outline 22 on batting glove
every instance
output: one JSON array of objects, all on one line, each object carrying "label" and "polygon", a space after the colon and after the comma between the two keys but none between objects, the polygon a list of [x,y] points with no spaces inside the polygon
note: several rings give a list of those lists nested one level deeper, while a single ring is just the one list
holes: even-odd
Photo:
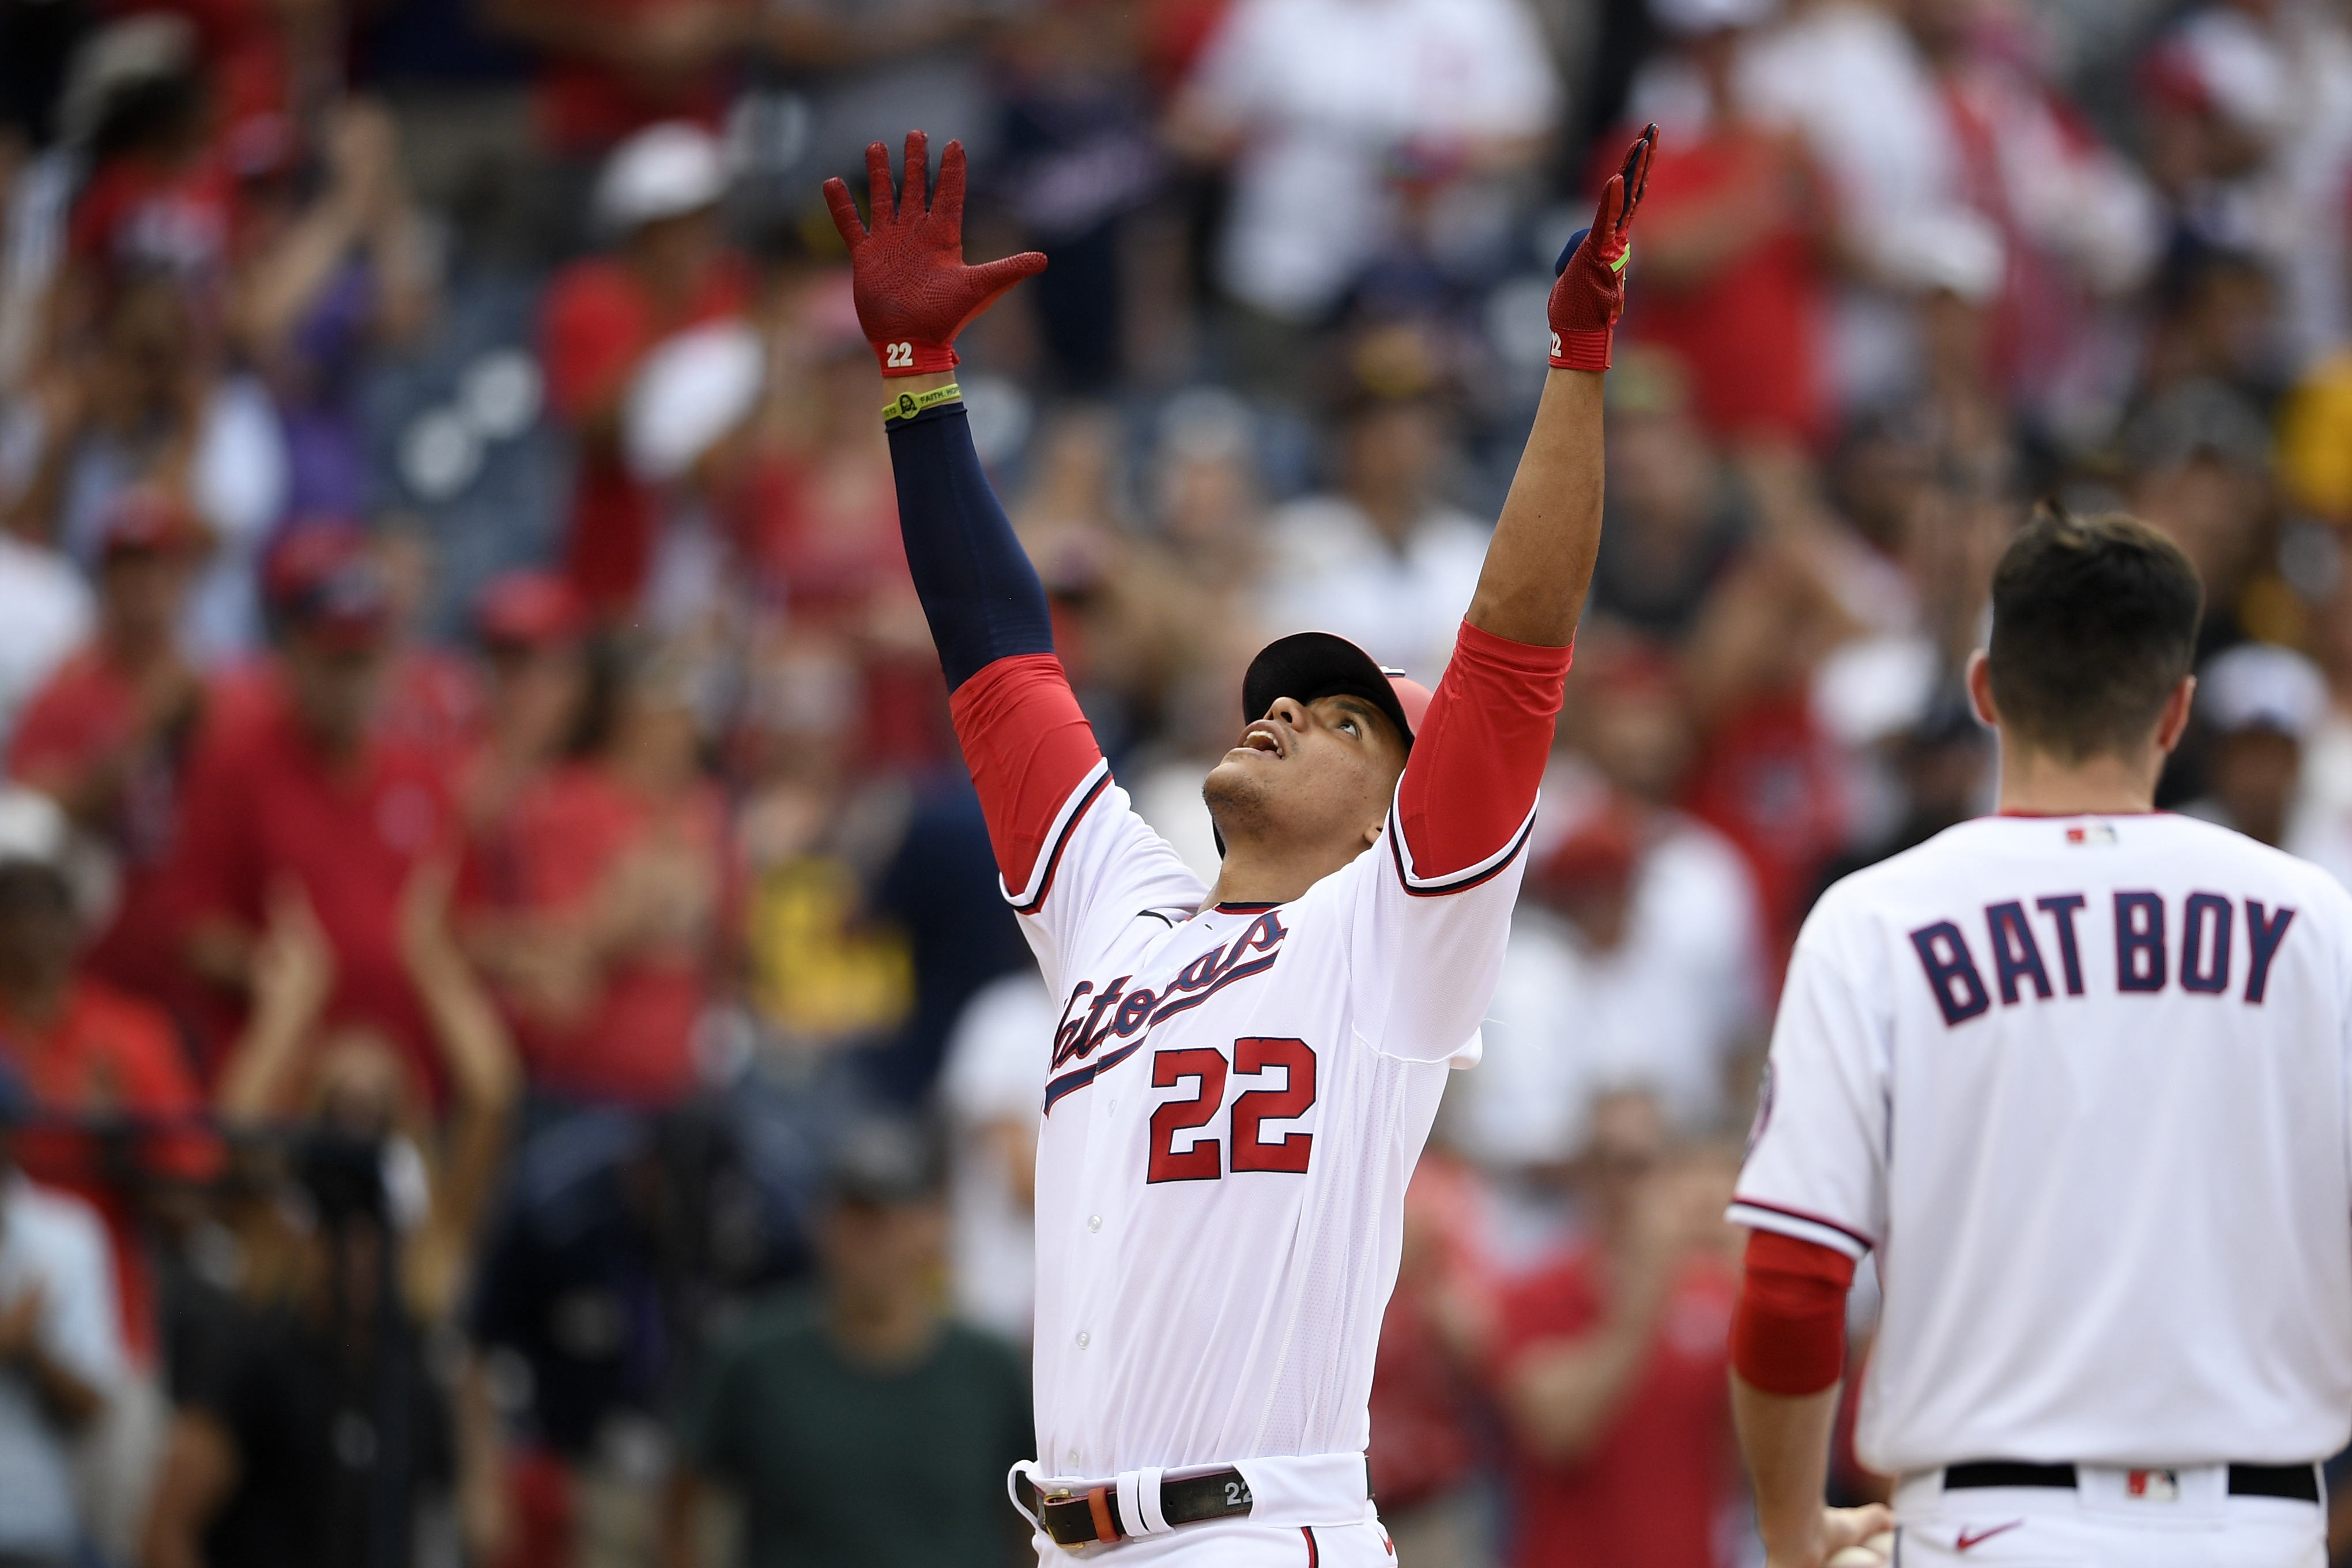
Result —
[{"label": "22 on batting glove", "polygon": [[1572,237],[1559,263],[1556,282],[1549,297],[1550,364],[1556,368],[1599,372],[1610,366],[1612,330],[1624,309],[1623,274],[1630,258],[1630,226],[1643,193],[1659,128],[1652,122],[1631,147],[1621,170],[1604,187],[1593,225]]},{"label": "22 on batting glove", "polygon": [[887,378],[948,371],[959,363],[951,343],[960,331],[1008,289],[1047,266],[1043,253],[1022,253],[975,268],[962,263],[961,219],[966,184],[966,156],[960,141],[950,141],[943,153],[937,186],[927,207],[922,200],[929,154],[925,133],[917,129],[907,135],[902,169],[903,192],[894,191],[887,147],[877,141],[866,149],[872,227],[862,222],[845,182],[830,178],[823,187],[827,205],[851,255],[856,312]]}]

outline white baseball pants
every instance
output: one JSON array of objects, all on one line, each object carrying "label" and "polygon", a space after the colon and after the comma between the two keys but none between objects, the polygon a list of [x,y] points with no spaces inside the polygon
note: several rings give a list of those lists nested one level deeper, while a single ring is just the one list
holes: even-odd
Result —
[{"label": "white baseball pants", "polygon": [[2286,1498],[2228,1496],[2224,1467],[2137,1472],[2079,1466],[2077,1488],[1990,1488],[1945,1490],[1938,1471],[1906,1479],[1895,1495],[1898,1531],[1893,1568],[2326,1568],[2324,1507]]}]

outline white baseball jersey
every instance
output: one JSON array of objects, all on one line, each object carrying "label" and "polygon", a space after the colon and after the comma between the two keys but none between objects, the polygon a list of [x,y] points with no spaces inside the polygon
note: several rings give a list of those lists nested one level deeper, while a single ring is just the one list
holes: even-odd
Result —
[{"label": "white baseball jersey", "polygon": [[1476,1061],[1479,1022],[1497,976],[1518,881],[1517,838],[1456,891],[1415,884],[1390,838],[1287,904],[1199,907],[1209,889],[1136,814],[1101,765],[1075,795],[1055,890],[1024,922],[1061,1006],[1045,1097],[1036,1183],[1035,1398],[1042,1462],[1065,1475],[1364,1449],[1377,1332],[1398,1270],[1404,1191],[1436,1111],[1449,1066]]},{"label": "white baseball jersey", "polygon": [[1858,1256],[1875,1251],[1885,1299],[1862,1400],[1856,1447],[1865,1464],[1895,1475],[1976,1458],[2127,1465],[2313,1461],[2342,1447],[2352,1425],[2352,895],[2317,868],[2213,825],[2170,815],[1975,820],[1836,885],[1805,922],[1787,979],[1758,1127],[1730,1217]]},{"label": "white baseball jersey", "polygon": [[1438,1106],[1448,1067],[1476,1060],[1479,1026],[1499,974],[1567,650],[1526,648],[1468,629],[1430,705],[1381,840],[1288,903],[1202,906],[1210,889],[1128,805],[1049,655],[1006,658],[957,689],[954,707],[1005,881],[1057,1006],[1036,1166],[1035,1405],[1042,1468],[1062,1478],[1364,1449],[1378,1331],[1399,1266],[1404,1192]]}]

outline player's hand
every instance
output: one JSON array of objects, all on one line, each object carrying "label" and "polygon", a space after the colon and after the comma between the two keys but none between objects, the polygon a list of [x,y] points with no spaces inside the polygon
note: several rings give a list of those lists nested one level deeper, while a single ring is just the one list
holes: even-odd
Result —
[{"label": "player's hand", "polygon": [[1890,1542],[1880,1540],[1895,1528],[1891,1510],[1882,1503],[1850,1509],[1822,1508],[1821,1531],[1814,1540],[1791,1549],[1776,1549],[1768,1545],[1767,1568],[1885,1568],[1891,1557]]},{"label": "player's hand", "polygon": [[1610,366],[1612,330],[1624,309],[1623,275],[1630,258],[1630,227],[1643,194],[1659,129],[1652,122],[1630,148],[1621,170],[1604,187],[1592,226],[1571,238],[1559,261],[1556,283],[1549,297],[1550,364],[1557,368],[1601,372]]},{"label": "player's hand", "polygon": [[961,252],[961,223],[967,165],[961,142],[950,140],[942,156],[938,184],[927,207],[923,196],[928,157],[926,134],[918,129],[906,137],[901,191],[894,191],[886,145],[877,141],[867,150],[872,227],[861,222],[849,191],[840,178],[827,180],[823,192],[852,258],[855,308],[887,378],[950,371],[958,362],[951,345],[956,335],[1002,293],[1046,267],[1045,255],[1028,251],[977,267],[965,266]]}]

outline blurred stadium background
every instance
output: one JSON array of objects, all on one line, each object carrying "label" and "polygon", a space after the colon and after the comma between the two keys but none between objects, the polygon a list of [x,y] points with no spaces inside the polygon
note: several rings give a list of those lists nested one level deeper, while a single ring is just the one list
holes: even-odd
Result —
[{"label": "blurred stadium background", "polygon": [[[1541,385],[1550,265],[1631,125],[1664,125],[1610,391],[1608,530],[1485,1065],[1457,1079],[1416,1186],[1372,1404],[1375,1488],[1406,1568],[1754,1563],[1723,1385],[1735,1238],[1720,1222],[1789,943],[1827,882],[1988,807],[1992,758],[1955,678],[1983,627],[1990,563],[2037,499],[2140,513],[2176,536],[2206,578],[2200,710],[2163,798],[2352,875],[2352,5],[2292,0],[0,0],[0,1563],[21,1568],[1011,1563],[1024,1555],[1001,1476],[1028,1447],[1029,1153],[1051,1004],[1003,904],[898,543],[874,372],[817,186],[913,125],[971,149],[973,255],[1043,248],[1052,268],[965,335],[962,382],[986,459],[1054,598],[1059,648],[1122,781],[1188,858],[1214,859],[1198,780],[1234,731],[1241,663],[1270,634],[1319,625],[1434,679]],[[1835,1484],[1856,1499],[1885,1486],[1842,1452]]]}]

